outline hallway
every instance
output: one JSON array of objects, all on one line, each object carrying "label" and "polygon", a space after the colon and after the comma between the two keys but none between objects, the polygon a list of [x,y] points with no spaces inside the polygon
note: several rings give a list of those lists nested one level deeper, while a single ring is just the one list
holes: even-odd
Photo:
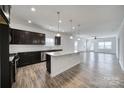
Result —
[{"label": "hallway", "polygon": [[95,88],[115,87],[113,88],[120,87],[124,87],[124,72],[122,71],[118,62],[115,55],[110,54],[96,53],[92,52],[88,52],[86,53],[82,53],[81,56],[81,60],[82,60],[81,64],[77,65],[76,66],[53,78],[50,78],[49,74],[46,71],[46,65],[44,61],[44,63],[40,63],[23,67],[18,69],[18,72],[16,78],[16,83],[12,86],[15,87],[21,87],[25,88],[30,87],[34,87],[39,88],[37,87],[46,88],[82,88],[86,87]]}]

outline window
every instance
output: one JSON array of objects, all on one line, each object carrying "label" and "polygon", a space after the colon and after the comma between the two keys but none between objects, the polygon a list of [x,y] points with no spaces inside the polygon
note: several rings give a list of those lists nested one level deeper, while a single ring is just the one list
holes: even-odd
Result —
[{"label": "window", "polygon": [[112,49],[112,42],[108,41],[104,42],[98,42],[98,49]]},{"label": "window", "polygon": [[90,50],[93,51],[94,49],[94,45],[95,44],[91,43]]},{"label": "window", "polygon": [[104,42],[99,42],[98,45],[99,50],[100,49],[104,49]]},{"label": "window", "polygon": [[112,42],[105,42],[105,49],[112,49]]}]

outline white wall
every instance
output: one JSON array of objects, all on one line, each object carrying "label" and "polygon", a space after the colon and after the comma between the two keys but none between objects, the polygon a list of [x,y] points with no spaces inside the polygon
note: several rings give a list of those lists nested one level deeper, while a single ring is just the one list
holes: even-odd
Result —
[{"label": "white wall", "polygon": [[119,58],[119,48],[118,43],[119,45],[118,38],[118,34],[116,37],[116,56],[118,60]]},{"label": "white wall", "polygon": [[123,20],[118,30],[119,33],[118,34],[117,40],[119,40],[118,44],[118,48],[119,48],[117,52],[118,52],[117,58],[118,57],[119,58],[119,62],[121,66],[122,70],[124,70],[124,20]]},{"label": "white wall", "polygon": [[86,39],[82,38],[81,37],[79,41],[77,36],[74,40],[75,43],[77,40],[77,50],[82,51],[86,51]]}]

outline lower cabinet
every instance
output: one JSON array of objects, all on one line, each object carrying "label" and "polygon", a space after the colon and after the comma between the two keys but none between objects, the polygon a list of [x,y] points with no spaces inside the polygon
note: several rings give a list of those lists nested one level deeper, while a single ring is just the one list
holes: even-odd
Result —
[{"label": "lower cabinet", "polygon": [[46,55],[46,66],[48,73],[51,73],[51,56],[50,55]]},{"label": "lower cabinet", "polygon": [[59,37],[55,36],[55,45],[61,45],[61,37]]},{"label": "lower cabinet", "polygon": [[15,64],[11,62],[10,61],[10,65],[11,77],[11,85],[16,81],[15,78],[16,75],[15,70]]},{"label": "lower cabinet", "polygon": [[18,64],[17,62],[17,67],[20,67],[28,65],[37,63],[41,62],[41,52],[27,52],[23,53],[19,53],[19,57],[20,57]]},{"label": "lower cabinet", "polygon": [[62,51],[62,49],[57,49],[59,50],[54,50],[40,51],[28,52],[24,52],[18,53],[19,59],[19,61],[17,63],[17,67],[20,67],[28,65],[37,63],[46,61],[46,54],[44,53],[49,52],[53,52]]}]

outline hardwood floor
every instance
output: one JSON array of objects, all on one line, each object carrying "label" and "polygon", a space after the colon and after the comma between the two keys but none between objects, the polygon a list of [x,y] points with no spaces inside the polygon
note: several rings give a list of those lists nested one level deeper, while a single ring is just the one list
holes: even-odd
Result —
[{"label": "hardwood floor", "polygon": [[16,78],[16,82],[13,86],[13,87],[22,88],[89,88],[87,87],[94,88],[105,88],[103,87],[109,88],[113,87],[117,88],[120,87],[124,87],[124,73],[121,69],[115,55],[99,53],[95,53],[92,52],[88,53],[82,53],[81,64],[78,65],[64,72],[53,78],[52,79],[46,71],[46,66],[45,62],[23,67],[18,69],[18,72]]}]

